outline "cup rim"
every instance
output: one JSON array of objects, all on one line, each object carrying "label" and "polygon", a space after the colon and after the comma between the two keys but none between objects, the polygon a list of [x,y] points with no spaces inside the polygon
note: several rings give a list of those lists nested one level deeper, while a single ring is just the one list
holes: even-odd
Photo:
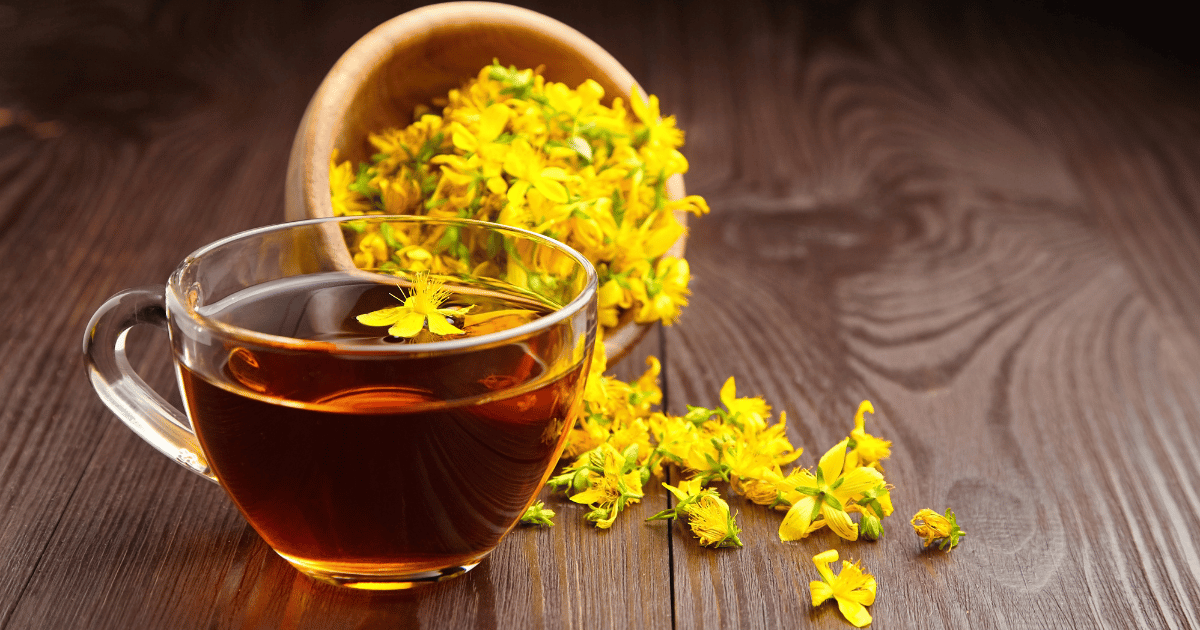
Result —
[{"label": "cup rim", "polygon": [[[297,351],[363,355],[414,355],[441,354],[478,349],[526,337],[573,317],[595,300],[598,290],[598,273],[590,261],[569,245],[527,229],[473,219],[432,217],[420,215],[373,215],[325,217],[279,223],[246,230],[221,238],[197,249],[187,256],[169,277],[166,292],[168,313],[177,312],[185,313],[192,322],[204,330],[217,331],[234,338],[267,346]],[[406,344],[389,344],[385,346],[350,346],[334,341],[312,341],[265,333],[222,322],[200,313],[190,304],[181,280],[184,273],[199,262],[206,254],[240,240],[264,234],[316,225],[349,223],[364,220],[377,220],[430,223],[480,227],[508,232],[554,247],[570,256],[583,266],[587,279],[586,285],[571,301],[550,313],[525,324],[499,331],[465,338]]]}]

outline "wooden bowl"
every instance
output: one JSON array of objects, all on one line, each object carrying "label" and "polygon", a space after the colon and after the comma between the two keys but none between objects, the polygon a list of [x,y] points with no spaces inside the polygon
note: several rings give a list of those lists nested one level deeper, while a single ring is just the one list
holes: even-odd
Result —
[{"label": "wooden bowl", "polygon": [[[542,66],[545,78],[574,87],[590,77],[604,87],[606,102],[619,95],[627,101],[633,88],[646,95],[627,70],[599,45],[567,25],[531,10],[489,2],[452,2],[419,8],[383,23],[358,40],[333,66],[310,101],[294,140],[287,175],[285,197],[286,220],[333,216],[329,185],[330,156],[336,148],[340,160],[363,163],[373,152],[366,138],[370,132],[409,125],[415,105],[428,104],[477,75],[479,69],[497,59],[502,65],[528,69]],[[610,364],[627,354],[649,330],[650,325],[634,323],[629,312],[615,328],[606,332],[606,351]],[[673,200],[685,196],[682,176],[676,175],[667,182],[667,195]],[[666,253],[682,258],[686,234]],[[678,218],[686,227],[686,215],[679,212]]]}]

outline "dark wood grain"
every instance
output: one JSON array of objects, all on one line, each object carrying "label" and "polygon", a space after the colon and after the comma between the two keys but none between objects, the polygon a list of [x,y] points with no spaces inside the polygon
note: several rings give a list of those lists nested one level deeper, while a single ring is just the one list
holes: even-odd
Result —
[{"label": "dark wood grain", "polygon": [[[730,60],[732,75],[750,75],[787,90],[787,98],[755,98],[756,85],[735,93],[730,108],[755,118],[761,142],[742,143],[745,131],[716,116],[690,120],[687,129],[722,147],[691,158],[696,165],[717,164],[714,215],[693,227],[691,259],[698,281],[688,320],[668,333],[672,402],[713,403],[722,373],[713,364],[738,377],[740,386],[788,410],[807,466],[848,431],[859,400],[875,400],[877,432],[896,441],[887,469],[897,511],[880,543],[844,544],[826,532],[799,543],[781,544],[775,534],[781,518],[740,500],[749,550],[713,555],[678,537],[674,571],[679,627],[777,627],[783,620],[808,617],[816,626],[835,623],[829,610],[810,612],[806,583],[817,576],[809,558],[828,547],[864,561],[881,582],[873,615],[888,627],[1193,627],[1200,598],[1193,533],[1198,517],[1194,330],[1195,174],[1196,117],[1174,79],[1101,46],[1107,33],[1048,32],[1015,16],[967,10],[954,18],[979,26],[967,40],[943,39],[934,14],[862,6],[848,13],[838,34],[853,45],[817,48],[795,55],[768,55],[814,36],[804,11],[741,13],[745,38],[709,53]],[[952,555],[922,553],[905,520],[921,507],[954,508],[970,536]],[[694,30],[716,32],[726,21],[715,15]],[[726,164],[718,157],[728,147],[737,147]]]},{"label": "dark wood grain", "polygon": [[[545,495],[559,515],[554,529],[517,529],[471,574],[426,590],[367,595],[312,582],[269,551],[220,490],[161,457],[120,424],[92,392],[80,364],[80,336],[94,308],[121,288],[160,283],[188,252],[223,235],[281,220],[288,149],[307,100],[337,56],[370,28],[413,4],[125,2],[0,5],[0,388],[0,628],[666,628],[848,628],[833,606],[810,607],[811,556],[830,547],[863,563],[880,581],[873,628],[1200,628],[1200,394],[1200,94],[1194,54],[1171,15],[1144,7],[1120,15],[1080,4],[667,2],[525,3],[580,30],[614,54],[687,130],[688,192],[705,195],[714,211],[691,224],[692,301],[678,325],[650,335],[616,372],[632,378],[648,353],[663,357],[668,409],[714,404],[725,377],[786,413],[806,467],[849,431],[860,399],[876,403],[869,430],[895,441],[886,467],[896,509],[882,541],[846,543],[823,531],[795,544],[778,541],[779,514],[729,496],[743,529],[744,549],[704,550],[677,524],[642,522],[667,503],[659,486],[605,533],[584,524],[580,506]],[[951,554],[922,551],[906,521],[921,507],[954,508],[969,537]],[[162,335],[143,331],[134,337],[139,369],[155,388],[178,401]]]}]

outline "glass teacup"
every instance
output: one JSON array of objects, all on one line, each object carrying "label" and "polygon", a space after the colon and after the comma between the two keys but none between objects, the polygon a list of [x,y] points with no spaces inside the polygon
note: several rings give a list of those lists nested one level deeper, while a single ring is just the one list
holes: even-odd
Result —
[{"label": "glass teacup", "polygon": [[[173,272],[165,288],[132,289],[110,298],[94,315],[85,336],[84,349],[92,382],[103,401],[140,436],[190,470],[222,485],[251,525],[275,551],[301,571],[325,582],[368,589],[405,588],[463,573],[479,563],[517,522],[552,472],[578,411],[596,331],[596,272],[585,258],[563,244],[523,230],[474,221],[407,217],[360,217],[304,221],[263,228],[229,237],[194,252]],[[168,329],[186,416],[149,389],[131,368],[124,352],[127,331],[139,323]]]}]

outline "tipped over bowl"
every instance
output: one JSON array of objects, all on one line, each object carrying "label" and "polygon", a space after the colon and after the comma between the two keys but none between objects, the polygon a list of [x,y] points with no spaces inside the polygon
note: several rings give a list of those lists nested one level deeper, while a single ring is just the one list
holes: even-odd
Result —
[{"label": "tipped over bowl", "polygon": [[[491,2],[451,2],[418,8],[379,25],[352,45],[330,70],[312,98],[297,131],[289,161],[285,193],[286,219],[293,220],[334,216],[330,193],[330,159],[336,150],[339,159],[356,164],[367,161],[374,152],[368,140],[369,133],[410,124],[417,105],[428,105],[477,75],[480,69],[495,61],[520,68],[540,68],[546,80],[576,86],[591,78],[604,88],[606,103],[618,95],[627,99],[634,89],[645,99],[646,95],[631,75],[610,53],[576,30],[539,12]],[[615,326],[606,331],[605,350],[611,364],[628,353],[653,325],[634,322],[630,312]],[[675,174],[666,183],[666,196],[673,201],[685,197],[683,177]],[[687,234],[681,235],[665,255],[682,258]],[[676,213],[677,219],[686,226],[685,213]]]}]

